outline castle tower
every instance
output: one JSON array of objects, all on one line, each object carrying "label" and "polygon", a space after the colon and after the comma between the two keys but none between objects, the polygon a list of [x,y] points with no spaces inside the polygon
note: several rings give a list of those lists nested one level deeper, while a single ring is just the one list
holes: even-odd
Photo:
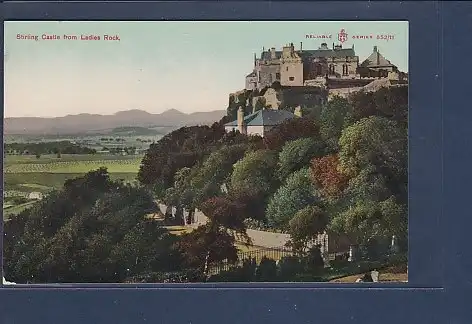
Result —
[{"label": "castle tower", "polygon": [[282,86],[303,86],[304,82],[303,73],[303,62],[299,54],[295,51],[293,43],[288,44],[288,45],[283,47],[280,68],[280,82]]}]

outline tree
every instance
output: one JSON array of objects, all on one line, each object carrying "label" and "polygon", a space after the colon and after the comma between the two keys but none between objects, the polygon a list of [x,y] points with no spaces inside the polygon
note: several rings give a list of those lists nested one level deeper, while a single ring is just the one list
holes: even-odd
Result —
[{"label": "tree", "polygon": [[318,157],[324,155],[324,144],[318,140],[311,138],[301,138],[296,140],[287,142],[283,147],[279,154],[278,171],[279,179],[284,180],[290,174],[306,166],[313,157]]},{"label": "tree", "polygon": [[173,178],[177,170],[186,167],[191,167],[198,163],[201,163],[205,157],[219,145],[219,140],[226,134],[223,125],[216,123],[211,126],[203,126],[183,127],[166,135],[157,142],[150,145],[142,161],[138,174],[138,178],[141,183],[148,186],[154,186],[158,185],[164,189],[170,188],[173,184]]},{"label": "tree", "polygon": [[260,150],[253,152],[249,152],[245,157],[234,164],[230,184],[231,192],[236,194],[244,192],[252,192],[256,194],[265,194],[270,192],[275,180],[274,173],[277,162],[277,154],[268,150]]},{"label": "tree", "polygon": [[408,122],[408,89],[407,85],[402,87],[383,87],[374,92],[360,92],[354,93],[350,96],[349,101],[352,107],[354,120],[356,121],[373,116],[384,117],[390,120],[395,121],[402,127],[406,129]]},{"label": "tree", "polygon": [[310,172],[312,180],[316,187],[320,188],[320,192],[325,196],[323,197],[332,198],[338,197],[347,186],[348,178],[338,170],[339,160],[337,155],[329,155],[319,158],[315,158],[311,160]]},{"label": "tree", "polygon": [[333,99],[329,100],[326,106],[322,110],[320,116],[320,133],[322,137],[326,142],[329,148],[333,151],[338,151],[338,141],[341,135],[342,129],[352,123],[352,108],[347,99],[337,96],[336,95]]},{"label": "tree", "polygon": [[276,193],[270,199],[266,212],[267,217],[271,226],[281,228],[285,228],[298,211],[310,205],[315,204],[319,200],[317,196],[315,196],[315,189],[309,177],[309,173],[308,169],[303,169],[294,173],[289,177],[284,185],[278,189]]},{"label": "tree", "polygon": [[368,200],[362,201],[358,201],[352,206],[334,218],[332,222],[332,228],[337,231],[347,233],[359,243],[365,245],[374,240],[387,240],[394,235],[401,238],[406,238],[407,216],[405,207],[397,203],[393,197],[391,197],[383,201],[379,202]]},{"label": "tree", "polygon": [[87,173],[82,177],[66,181],[62,190],[52,193],[31,209],[26,210],[5,224],[5,261],[4,268],[9,277],[20,283],[76,282],[123,282],[128,277],[151,271],[167,271],[179,266],[180,257],[170,250],[175,240],[166,230],[145,217],[155,206],[152,197],[142,188],[137,188],[111,181],[105,168]]},{"label": "tree", "polygon": [[199,204],[211,197],[221,194],[221,186],[229,183],[230,177],[235,163],[243,158],[247,148],[247,144],[236,144],[238,145],[224,146],[209,155],[209,156],[198,169],[190,181],[190,185],[193,191],[197,192],[195,204]]},{"label": "tree", "polygon": [[319,131],[319,127],[315,123],[314,119],[306,117],[301,118],[294,118],[290,119],[279,125],[270,130],[264,137],[263,141],[266,148],[272,150],[280,150],[286,142],[294,140],[301,138],[312,137],[316,138],[320,138]]},{"label": "tree", "polygon": [[192,232],[182,235],[180,241],[176,243],[175,249],[181,253],[184,259],[184,263],[185,267],[198,270],[205,279],[207,276],[210,265],[219,263],[225,260],[229,262],[235,262],[238,257],[236,248],[234,244],[235,240],[233,235],[232,235],[222,228],[213,227],[209,224],[205,224],[200,226]]},{"label": "tree", "polygon": [[384,117],[373,116],[361,120],[344,130],[340,139],[339,170],[350,178],[348,185],[344,191],[343,196],[338,202],[338,211],[334,215],[330,227],[335,231],[346,233],[361,244],[371,246],[376,242],[389,240],[393,234],[402,240],[406,240],[407,234],[407,138],[406,129],[395,121],[390,120]]},{"label": "tree", "polygon": [[233,262],[237,260],[237,249],[234,244],[236,236],[249,242],[245,226],[243,222],[244,218],[242,206],[226,197],[213,197],[204,202],[200,207],[203,213],[209,218],[209,222],[203,226],[198,227],[196,230],[184,236],[178,246],[178,248],[184,256],[187,265],[201,270],[204,276],[207,277],[210,264],[224,261]]},{"label": "tree", "polygon": [[243,206],[236,201],[233,201],[227,197],[214,197],[205,201],[200,207],[201,211],[209,218],[211,226],[216,227],[221,227],[243,236],[246,236],[245,227],[243,222],[245,217],[243,213]]},{"label": "tree", "polygon": [[407,187],[407,135],[406,130],[398,125],[395,121],[391,121],[383,117],[370,117],[361,120],[353,125],[346,128],[343,132],[339,142],[340,146],[339,159],[339,170],[347,176],[353,178],[360,174],[363,169],[373,168],[373,172],[383,175],[387,181],[388,188],[402,197],[402,199],[406,199]]},{"label": "tree", "polygon": [[310,244],[316,239],[318,235],[324,232],[328,223],[328,217],[322,209],[316,206],[309,205],[298,211],[295,215],[289,222],[289,232],[291,239],[291,245],[294,250],[302,253],[306,251]]}]

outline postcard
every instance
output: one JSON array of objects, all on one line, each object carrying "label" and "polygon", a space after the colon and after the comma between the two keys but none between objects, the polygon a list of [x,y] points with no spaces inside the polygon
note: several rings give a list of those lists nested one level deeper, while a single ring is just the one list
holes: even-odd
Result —
[{"label": "postcard", "polygon": [[4,104],[3,284],[90,283],[327,282],[338,283],[381,282],[408,282],[408,23],[403,21],[252,21],[159,21],[149,22],[5,21]]}]

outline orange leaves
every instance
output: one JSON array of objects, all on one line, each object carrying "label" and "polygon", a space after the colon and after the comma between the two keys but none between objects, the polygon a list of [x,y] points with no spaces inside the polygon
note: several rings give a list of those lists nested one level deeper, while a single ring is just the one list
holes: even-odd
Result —
[{"label": "orange leaves", "polygon": [[315,185],[321,189],[322,194],[328,197],[336,197],[344,190],[348,183],[348,179],[345,175],[338,171],[339,160],[337,155],[329,155],[324,157],[312,159],[310,168],[312,180]]}]

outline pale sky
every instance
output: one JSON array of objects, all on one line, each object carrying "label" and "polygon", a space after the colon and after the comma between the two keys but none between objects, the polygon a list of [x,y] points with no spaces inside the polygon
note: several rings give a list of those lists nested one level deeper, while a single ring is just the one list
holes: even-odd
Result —
[{"label": "pale sky", "polygon": [[[283,45],[293,42],[297,50],[303,41],[303,49],[317,49],[323,41],[331,46],[337,39],[340,30],[344,28],[349,37],[342,47],[350,47],[354,44],[356,53],[361,62],[371,54],[373,46],[377,46],[380,52],[403,71],[408,72],[408,22],[281,22],[118,22],[24,22],[5,22],[4,99],[5,117],[49,117],[83,113],[112,114],[122,110],[140,109],[157,114],[168,109],[177,109],[183,112],[209,111],[226,109],[228,102],[228,94],[243,89],[246,75],[252,71],[254,52],[259,56],[263,48],[276,47],[279,51]],[[99,35],[101,39],[97,41],[77,40],[63,40],[63,35]],[[104,34],[119,36],[120,41],[103,41]],[[306,34],[317,35],[332,35],[331,39],[306,38]],[[17,34],[38,36],[38,40],[17,39]],[[41,40],[43,34],[61,36],[60,40]],[[373,35],[373,39],[351,39],[355,35]],[[377,39],[377,35],[393,35],[394,39]]]}]

